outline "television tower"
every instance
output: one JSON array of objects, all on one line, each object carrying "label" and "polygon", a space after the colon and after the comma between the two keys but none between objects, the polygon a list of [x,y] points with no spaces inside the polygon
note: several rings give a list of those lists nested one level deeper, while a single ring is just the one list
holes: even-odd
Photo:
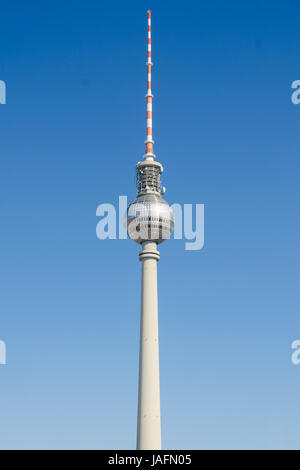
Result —
[{"label": "television tower", "polygon": [[138,259],[142,262],[142,278],[140,334],[138,407],[137,430],[137,450],[151,449],[161,449],[160,393],[159,376],[158,314],[157,283],[157,263],[160,258],[160,254],[156,246],[170,237],[174,227],[174,218],[172,210],[166,201],[162,197],[166,189],[161,187],[160,176],[163,171],[162,165],[155,160],[156,156],[153,152],[152,123],[152,109],[151,72],[152,65],[151,56],[151,12],[148,10],[148,59],[146,64],[148,72],[148,87],[146,96],[147,108],[147,123],[146,152],[143,157],[143,161],[136,163],[136,175],[137,197],[128,207],[127,218],[127,230],[130,238],[142,246]]}]

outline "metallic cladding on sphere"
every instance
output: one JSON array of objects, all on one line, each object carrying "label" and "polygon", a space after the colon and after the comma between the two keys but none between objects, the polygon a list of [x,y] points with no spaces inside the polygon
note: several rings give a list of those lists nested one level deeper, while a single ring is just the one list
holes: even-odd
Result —
[{"label": "metallic cladding on sphere", "polygon": [[140,195],[129,205],[127,215],[127,229],[129,237],[136,242],[140,244],[146,241],[153,241],[159,244],[170,237],[174,227],[174,215],[170,206],[160,195],[151,193]]}]

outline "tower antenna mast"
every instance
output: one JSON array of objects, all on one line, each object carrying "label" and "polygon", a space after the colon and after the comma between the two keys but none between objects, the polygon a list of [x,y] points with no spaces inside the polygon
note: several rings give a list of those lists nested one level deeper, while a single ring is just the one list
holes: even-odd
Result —
[{"label": "tower antenna mast", "polygon": [[154,143],[152,135],[152,107],[153,95],[151,89],[151,72],[153,64],[151,58],[152,53],[151,48],[152,44],[151,43],[151,12],[149,9],[147,13],[148,19],[148,38],[147,45],[148,45],[147,49],[148,59],[146,63],[148,73],[147,80],[147,92],[146,96],[147,108],[147,137],[145,142],[146,146],[146,153],[144,157],[146,159],[154,160],[155,156],[153,153],[153,145]]}]

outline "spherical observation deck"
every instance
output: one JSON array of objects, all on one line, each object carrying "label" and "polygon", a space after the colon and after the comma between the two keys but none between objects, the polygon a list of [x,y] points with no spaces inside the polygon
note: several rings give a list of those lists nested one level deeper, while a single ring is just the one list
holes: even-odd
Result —
[{"label": "spherical observation deck", "polygon": [[147,241],[152,241],[158,244],[169,238],[174,228],[174,215],[172,210],[168,203],[163,199],[159,193],[147,193],[138,195],[136,199],[129,205],[127,212],[127,229],[129,237],[137,243],[141,244]]}]

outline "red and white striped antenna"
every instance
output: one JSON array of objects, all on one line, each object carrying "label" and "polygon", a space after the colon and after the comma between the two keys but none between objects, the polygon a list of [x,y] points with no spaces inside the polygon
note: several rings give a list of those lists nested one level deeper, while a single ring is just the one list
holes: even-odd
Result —
[{"label": "red and white striped antenna", "polygon": [[151,56],[151,12],[149,9],[147,13],[148,19],[148,42],[147,40],[148,48],[147,46],[148,54],[148,59],[146,64],[148,73],[148,82],[147,80],[148,85],[146,97],[147,107],[147,137],[145,142],[146,146],[146,153],[144,156],[145,159],[150,160],[154,160],[155,156],[153,152],[153,145],[154,143],[152,135],[152,102],[153,96],[151,90],[151,69],[152,65]]}]

